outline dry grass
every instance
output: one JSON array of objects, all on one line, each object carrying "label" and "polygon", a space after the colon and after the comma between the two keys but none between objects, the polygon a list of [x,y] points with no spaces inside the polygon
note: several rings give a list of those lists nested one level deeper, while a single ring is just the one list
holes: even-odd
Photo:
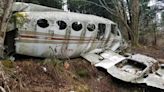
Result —
[{"label": "dry grass", "polygon": [[[9,87],[12,91],[13,92],[68,92],[72,91],[77,92],[144,92],[142,91],[146,89],[143,87],[125,83],[115,79],[113,81],[113,78],[102,69],[98,70],[84,59],[79,58],[77,59],[73,59],[70,61],[52,60],[39,60],[33,59],[20,61],[10,62],[4,62],[5,67],[8,67],[13,73],[9,75]],[[67,69],[65,66],[65,62],[67,62]]]}]

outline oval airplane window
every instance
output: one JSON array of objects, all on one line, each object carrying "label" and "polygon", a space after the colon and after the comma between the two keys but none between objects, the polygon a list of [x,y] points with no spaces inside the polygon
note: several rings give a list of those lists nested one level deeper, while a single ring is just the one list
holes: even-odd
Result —
[{"label": "oval airplane window", "polygon": [[49,24],[47,20],[45,19],[40,19],[38,20],[37,21],[37,25],[42,28],[45,28],[49,26]]},{"label": "oval airplane window", "polygon": [[60,30],[64,30],[67,26],[66,22],[65,22],[61,20],[60,20],[56,22],[58,25]]},{"label": "oval airplane window", "polygon": [[96,28],[94,24],[88,24],[87,27],[88,31],[92,31],[91,32],[95,30],[95,28]]},{"label": "oval airplane window", "polygon": [[79,22],[74,22],[72,25],[73,30],[78,31],[80,31],[82,28],[82,24]]}]

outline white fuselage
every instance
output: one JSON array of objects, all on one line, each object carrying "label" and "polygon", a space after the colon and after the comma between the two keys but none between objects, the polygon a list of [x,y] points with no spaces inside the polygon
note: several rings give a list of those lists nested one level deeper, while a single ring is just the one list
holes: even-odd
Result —
[{"label": "white fuselage", "polygon": [[114,50],[115,50],[120,47],[120,46],[122,42],[122,38],[120,33],[115,23],[107,19],[100,17],[99,17],[92,15],[81,14],[77,13],[63,12],[57,12],[53,11],[55,12],[18,12],[16,15],[17,21],[18,34],[16,38],[15,39],[16,53],[26,55],[40,57],[48,57],[55,56],[59,58],[71,58],[75,57],[80,56],[80,54],[87,52],[96,48],[108,48]]}]

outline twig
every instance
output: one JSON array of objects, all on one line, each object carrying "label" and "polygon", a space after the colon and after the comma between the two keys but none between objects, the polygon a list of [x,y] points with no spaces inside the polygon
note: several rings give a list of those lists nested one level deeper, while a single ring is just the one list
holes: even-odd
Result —
[{"label": "twig", "polygon": [[[6,81],[7,77],[6,79],[4,71],[2,67],[3,67],[2,63],[0,61],[0,69],[2,77],[4,81],[4,83],[7,88],[8,92],[12,92],[11,91]],[[6,91],[5,90],[5,92],[6,92]]]},{"label": "twig", "polygon": [[6,90],[1,86],[0,85],[0,89],[2,92],[6,92]]}]

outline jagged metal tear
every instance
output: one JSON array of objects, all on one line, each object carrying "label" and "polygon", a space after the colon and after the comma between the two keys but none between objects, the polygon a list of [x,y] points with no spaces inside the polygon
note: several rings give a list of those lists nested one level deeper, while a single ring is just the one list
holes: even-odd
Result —
[{"label": "jagged metal tear", "polygon": [[[106,50],[104,51],[100,49],[96,49],[82,55],[81,56],[87,60],[92,64],[97,67],[101,67],[107,70],[108,73],[114,77],[127,82],[136,83],[144,83],[148,85],[149,86],[155,87],[157,88],[164,89],[164,68],[160,67],[160,64],[158,69],[155,69],[157,66],[154,65],[158,65],[158,61],[154,59],[154,58],[139,54],[132,55],[128,57],[125,57],[114,52],[110,50]],[[115,66],[119,63],[128,59],[133,60],[142,64],[146,65],[146,68],[138,74],[133,74],[127,71],[124,71],[117,67]],[[127,70],[130,67],[130,69],[134,70],[135,68],[131,66],[129,66],[128,66]]]}]

